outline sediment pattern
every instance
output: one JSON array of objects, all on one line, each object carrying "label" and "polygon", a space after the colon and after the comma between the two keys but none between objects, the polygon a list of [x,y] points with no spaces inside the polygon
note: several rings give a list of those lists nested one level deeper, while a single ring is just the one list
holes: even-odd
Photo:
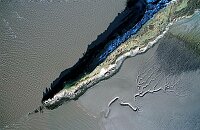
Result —
[{"label": "sediment pattern", "polygon": [[[99,62],[93,60],[92,65],[96,67],[89,73],[88,72],[83,75],[79,76],[77,79],[72,82],[63,81],[64,85],[60,83],[62,80],[56,81],[57,85],[61,85],[63,86],[62,90],[52,92],[55,89],[47,90],[47,95],[50,90],[50,96],[44,97],[42,101],[43,105],[40,109],[45,108],[49,109],[53,109],[61,105],[64,101],[75,100],[79,97],[90,87],[102,80],[108,78],[116,73],[120,68],[123,62],[126,58],[131,57],[144,52],[148,50],[155,43],[168,31],[169,27],[173,22],[189,16],[193,14],[200,5],[199,0],[192,1],[192,3],[196,1],[197,5],[193,6],[188,0],[175,0],[171,1],[165,0],[155,1],[146,1],[148,10],[146,11],[140,21],[132,28],[120,36],[118,36],[113,40],[111,40],[104,46],[103,51],[95,56],[95,59],[98,59]],[[148,83],[143,83],[142,78],[138,76],[138,89],[142,89],[145,89],[151,82],[155,82],[152,80],[147,79]],[[146,77],[144,76],[148,73],[146,72],[151,73],[149,79],[153,76],[154,72],[150,71],[153,70],[159,71],[160,67],[147,68],[140,76]],[[147,93],[153,93],[161,90],[161,88],[154,87],[154,89],[144,92],[146,93],[139,92],[135,97],[139,96],[143,96]],[[141,88],[141,84],[147,84],[142,86]],[[72,72],[73,69],[69,71]]]}]

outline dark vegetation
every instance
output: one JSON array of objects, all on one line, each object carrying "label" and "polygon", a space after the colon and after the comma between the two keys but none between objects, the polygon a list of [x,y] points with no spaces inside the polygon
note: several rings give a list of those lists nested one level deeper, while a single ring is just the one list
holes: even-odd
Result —
[{"label": "dark vegetation", "polygon": [[119,14],[109,26],[106,31],[99,35],[97,39],[89,45],[87,50],[83,57],[79,59],[77,63],[74,66],[63,71],[57,79],[52,83],[50,89],[46,88],[46,92],[43,93],[43,95],[42,102],[50,98],[51,98],[57,93],[65,87],[65,84],[69,84],[73,85],[76,81],[86,74],[87,74],[93,71],[99,64],[103,62],[98,60],[100,55],[104,52],[106,46],[109,42],[110,41],[114,40],[118,35],[121,35],[134,26],[137,22],[141,20],[146,10],[146,0],[128,0],[127,2],[127,6],[124,11]]},{"label": "dark vegetation", "polygon": [[188,6],[187,7],[182,9],[183,10],[178,11],[175,13],[175,17],[179,17],[187,15],[192,15],[193,14],[195,10],[200,8],[200,0],[189,0],[187,4]]}]

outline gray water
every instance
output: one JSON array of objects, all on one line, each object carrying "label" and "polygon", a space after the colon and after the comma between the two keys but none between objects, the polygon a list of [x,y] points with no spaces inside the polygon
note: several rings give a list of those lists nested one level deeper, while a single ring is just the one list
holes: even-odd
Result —
[{"label": "gray water", "polygon": [[[104,31],[109,24],[114,18],[124,7],[125,1],[117,2],[113,0],[108,1],[104,0],[95,1],[69,0],[64,2],[24,2],[1,4],[1,17],[0,21],[1,39],[1,66],[1,70],[0,95],[1,93],[0,108],[1,116],[0,128],[15,129],[24,129],[43,130],[47,129],[80,130],[96,130],[100,129],[111,130],[170,130],[186,130],[190,129],[195,130],[200,130],[200,105],[199,101],[200,97],[200,73],[199,66],[200,60],[199,56],[187,47],[187,43],[171,35],[171,31],[181,29],[184,25],[184,21],[174,25],[167,35],[158,42],[155,46],[145,53],[128,59],[124,63],[119,73],[107,80],[103,81],[89,89],[78,101],[71,101],[52,111],[46,111],[42,114],[37,114],[27,117],[27,113],[33,110],[40,105],[40,101],[42,97],[42,92],[59,74],[63,70],[73,65],[86,49],[87,45],[96,39],[97,35]],[[142,97],[134,97],[138,92],[162,88],[159,92],[148,93]],[[120,106],[119,101],[129,102],[133,107],[139,107],[139,111],[135,112],[127,106]],[[119,99],[110,105],[110,113],[105,117],[108,107],[109,102],[118,95]],[[200,28],[200,25],[194,27],[191,23],[191,29]]]},{"label": "gray water", "polygon": [[[174,29],[178,32],[182,32],[182,27],[189,23],[190,30],[200,30],[200,24],[194,24],[194,22],[200,18],[199,13],[189,20],[181,21],[174,24],[166,35],[152,48],[145,53],[128,59],[125,61],[119,73],[107,80],[96,85],[80,98],[80,102],[89,110],[94,114],[101,116],[99,123],[107,130],[173,130],[200,130],[200,105],[199,101],[200,97],[200,56],[188,47],[189,44],[171,34]],[[141,97],[134,97],[138,92],[152,90],[157,90],[161,87],[161,90],[153,93],[148,93]],[[139,111],[134,111],[127,106],[122,106],[119,104],[121,100],[129,103],[134,107],[138,107]],[[119,96],[119,100],[115,101],[110,107],[110,112],[106,118],[106,114],[108,111],[108,104],[114,98]]]},{"label": "gray water", "polygon": [[121,1],[109,0],[77,0],[57,1],[53,0],[31,1],[22,0],[18,1],[12,0],[14,1],[1,1],[0,4],[0,60],[0,93],[1,97],[0,102],[0,128],[5,127],[12,129],[62,129],[98,129],[97,120],[93,117],[87,114],[83,109],[79,107],[78,102],[74,102],[64,105],[56,110],[54,111],[48,111],[45,113],[27,117],[27,113],[32,111],[40,105],[43,91],[47,87],[49,87],[52,81],[56,79],[63,70],[74,65],[86,50],[88,44],[95,40],[107,27],[117,14],[123,10],[125,6],[125,0]]}]

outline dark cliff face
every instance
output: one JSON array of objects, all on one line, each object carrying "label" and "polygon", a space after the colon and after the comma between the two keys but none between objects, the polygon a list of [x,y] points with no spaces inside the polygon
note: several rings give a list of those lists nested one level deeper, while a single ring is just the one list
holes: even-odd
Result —
[{"label": "dark cliff face", "polygon": [[133,27],[137,22],[141,20],[146,10],[146,4],[147,6],[146,0],[128,0],[127,2],[127,6],[124,11],[119,14],[109,26],[106,31],[99,35],[97,39],[89,45],[87,50],[85,54],[82,58],[80,58],[78,62],[72,67],[63,71],[57,79],[52,83],[50,88],[45,90],[47,91],[43,93],[43,95],[42,102],[50,98],[51,98],[57,93],[64,88],[64,84],[66,83],[71,84],[86,74],[90,73],[91,72],[101,63],[98,59],[99,55],[103,53],[107,44],[111,41],[115,39],[118,35],[121,35]]},{"label": "dark cliff face", "polygon": [[[144,4],[145,3],[146,5],[146,0],[127,0],[126,5],[127,8],[129,8],[133,7],[137,4]],[[160,0],[156,0],[158,1]]]}]

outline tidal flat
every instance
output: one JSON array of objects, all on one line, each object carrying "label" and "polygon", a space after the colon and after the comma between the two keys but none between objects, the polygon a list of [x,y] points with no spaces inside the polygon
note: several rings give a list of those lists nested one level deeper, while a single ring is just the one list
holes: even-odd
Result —
[{"label": "tidal flat", "polygon": [[[199,83],[200,85],[200,58],[196,51],[187,46],[190,42],[175,36],[183,34],[181,33],[189,35],[191,31],[198,31],[200,24],[195,22],[200,16],[197,12],[193,17],[174,23],[164,37],[161,39],[147,52],[131,58],[127,59],[124,63],[120,71],[114,76],[107,80],[96,85],[78,100],[92,113],[100,116],[100,124],[107,130],[119,130],[123,129],[128,130],[136,129],[147,130],[158,130],[162,129],[164,130],[173,129],[171,130],[181,129],[185,130],[192,129],[198,130],[200,127],[199,123],[200,119],[199,109],[200,111],[200,105],[198,101],[200,92]],[[130,103],[134,107],[138,107],[139,111],[134,111],[129,107],[120,105],[121,101]],[[160,91],[152,93],[148,93],[143,96],[134,97],[137,95],[157,88],[162,88]],[[108,106],[106,105],[116,97],[119,98],[110,106],[108,115],[106,115],[108,111]],[[190,30],[183,29],[186,25],[190,25]]]},{"label": "tidal flat", "polygon": [[[200,17],[198,13],[193,17],[175,23],[170,28],[167,34],[162,38],[151,48],[146,52],[126,60],[118,73],[107,80],[95,85],[90,89],[76,101],[71,101],[52,111],[44,111],[44,113],[27,116],[27,113],[33,110],[36,106],[40,105],[41,93],[48,84],[60,74],[58,73],[67,67],[72,66],[81,55],[80,52],[84,52],[89,42],[93,39],[107,27],[102,21],[102,17],[98,20],[86,19],[86,23],[91,24],[91,20],[95,26],[97,21],[102,24],[90,31],[87,30],[88,37],[86,40],[81,32],[85,28],[76,28],[76,24],[73,20],[70,22],[63,22],[69,18],[63,17],[66,15],[64,10],[66,5],[69,4],[67,10],[74,10],[69,14],[76,14],[80,6],[85,3],[86,8],[84,12],[87,18],[91,18],[87,14],[89,7],[94,7],[99,14],[98,16],[106,16],[107,25],[116,15],[116,14],[124,8],[124,3],[113,1],[109,4],[103,0],[98,2],[84,1],[57,4],[49,3],[32,3],[35,6],[31,8],[32,12],[37,11],[36,15],[30,11],[29,13],[22,11],[30,8],[31,3],[21,3],[17,8],[12,3],[10,9],[10,14],[3,15],[6,21],[1,20],[1,30],[6,31],[0,35],[3,40],[1,48],[1,56],[2,60],[1,69],[2,73],[1,90],[1,124],[0,128],[5,129],[17,129],[21,130],[32,129],[42,129],[47,130],[51,129],[94,130],[102,129],[107,130],[119,130],[123,129],[128,130],[139,129],[143,130],[178,129],[184,130],[193,129],[200,130],[200,117],[199,112],[200,108],[199,99],[200,92],[199,85],[200,84],[199,57],[194,50],[189,47],[191,41],[185,41],[191,38],[190,32],[198,32],[199,26],[198,22],[194,22]],[[145,94],[143,97],[135,97],[135,95],[148,91],[156,86],[163,89],[157,92]],[[121,101],[129,103],[134,107],[138,107],[139,111],[134,111],[127,106],[120,106]],[[112,103],[107,117],[104,116],[108,110],[108,103],[117,96],[119,99]],[[83,38],[73,40],[66,37],[67,34],[74,37],[79,35]],[[70,23],[75,29],[72,33],[68,27],[61,28]],[[57,16],[60,12],[64,13],[62,17],[54,19],[48,15]],[[111,12],[109,14],[100,11],[104,6],[106,11]],[[49,7],[45,12],[41,11],[44,7]],[[79,11],[76,21],[82,15]],[[15,26],[12,22],[13,18],[17,21]],[[183,29],[187,24],[190,30]],[[114,5],[115,2],[117,9],[111,9]],[[57,21],[56,27],[51,20]],[[44,18],[38,14],[46,14]],[[199,35],[191,35],[196,39]],[[84,23],[78,26],[86,27]],[[75,55],[69,55],[73,52],[77,52]],[[72,44],[66,44],[66,40]],[[48,25],[53,27],[52,31]],[[17,12],[12,13],[12,9]],[[64,33],[67,29],[69,33]],[[77,8],[74,9],[74,4]],[[71,50],[73,48],[78,50]]]},{"label": "tidal flat", "polygon": [[[53,84],[57,82],[56,86],[52,84],[50,89],[45,89],[47,90],[42,100],[43,106],[42,104],[41,108],[54,109],[63,104],[64,101],[77,100],[80,96],[84,94],[86,90],[99,82],[112,76],[118,72],[124,60],[129,57],[132,57],[138,54],[145,52],[159,40],[168,31],[170,26],[176,21],[189,17],[193,15],[200,5],[200,1],[196,0],[196,4],[195,6],[188,1],[186,5],[184,0],[177,0],[173,1],[168,1],[167,0],[165,4],[158,2],[155,9],[153,9],[153,14],[151,9],[146,11],[143,17],[131,30],[126,32],[123,36],[116,39],[112,42],[118,41],[122,38],[128,34],[136,28],[142,26],[136,34],[132,36],[118,47],[110,54],[105,59],[101,64],[96,67],[93,71],[82,76],[71,85],[71,83],[69,87],[65,87],[59,91],[54,91],[63,87],[62,86],[67,84],[63,81],[64,77],[62,77],[57,81],[53,82]],[[70,77],[70,73],[72,73],[75,68],[79,65],[79,61],[76,65],[69,69],[69,73],[65,77]],[[152,93],[159,90],[152,90],[147,93]],[[184,12],[186,11],[190,12],[185,14],[184,16],[182,12]],[[140,96],[146,94],[146,92],[138,95]],[[147,21],[145,17],[151,17],[148,19]],[[167,6],[160,7],[162,4]],[[83,62],[80,60],[81,64]]]}]

